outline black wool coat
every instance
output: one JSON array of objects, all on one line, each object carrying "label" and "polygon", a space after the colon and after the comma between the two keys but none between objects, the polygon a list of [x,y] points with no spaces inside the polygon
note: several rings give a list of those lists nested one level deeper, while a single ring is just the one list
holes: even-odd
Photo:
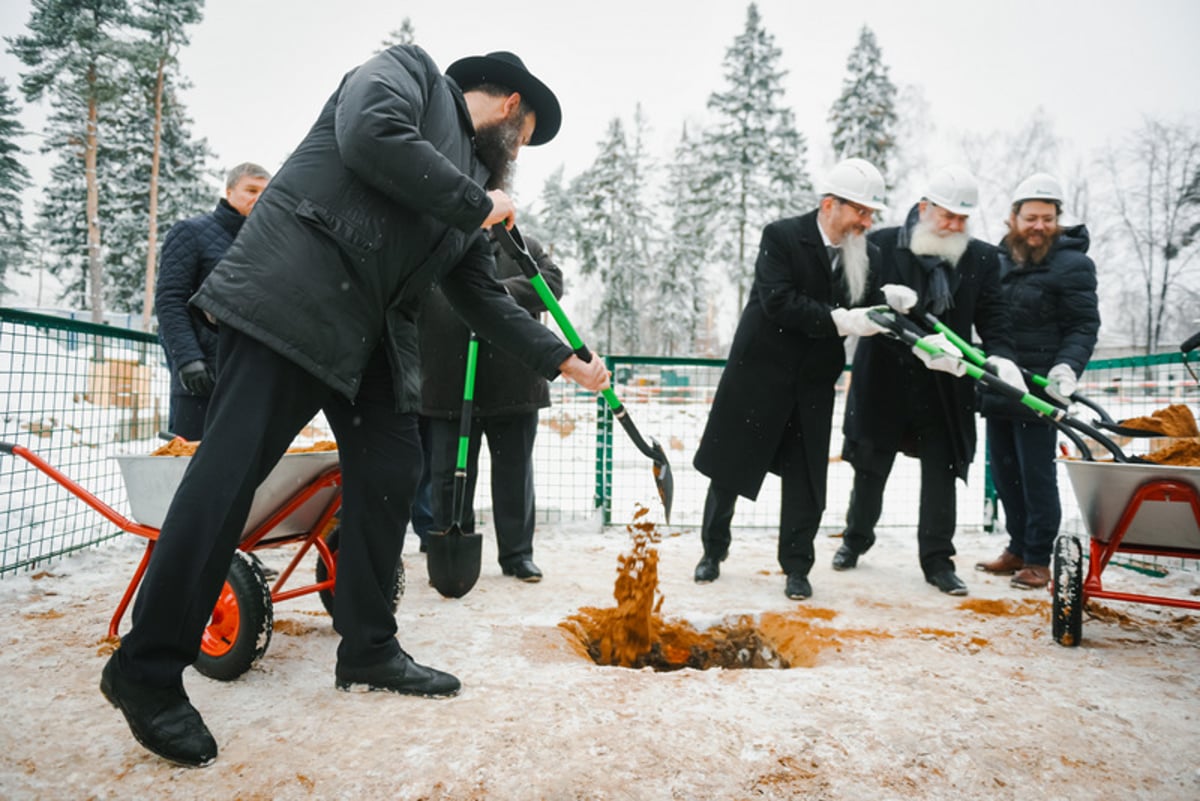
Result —
[{"label": "black wool coat", "polygon": [[205,359],[215,370],[217,354],[217,338],[215,330],[190,314],[188,301],[226,253],[240,230],[246,218],[222,198],[212,212],[176,222],[166,233],[161,251],[155,291],[155,305],[158,322],[158,336],[164,348],[171,373],[171,394],[188,394],[178,380],[178,368],[193,361]]},{"label": "black wool coat", "polygon": [[[1066,363],[1079,375],[1090,359],[1096,344],[1100,323],[1098,305],[1096,269],[1093,260],[1086,255],[1089,244],[1089,234],[1084,224],[1064,229],[1056,239],[1042,264],[1019,266],[1013,261],[1006,242],[1001,242],[999,249],[1001,286],[1008,305],[1018,364],[1044,377],[1055,364]],[[986,390],[981,393],[983,414],[992,417],[1015,417],[1032,419],[1037,415],[1023,405]],[[1045,399],[1044,389],[1031,382],[1030,391]]]},{"label": "black wool coat", "polygon": [[[441,419],[458,419],[462,414],[465,368],[470,329],[454,311],[439,290],[435,289],[424,304],[419,321],[422,374],[422,414]],[[526,413],[551,406],[547,379],[530,370],[509,354],[480,340],[474,390],[473,417],[488,417]],[[502,251],[498,242],[492,241],[492,248],[496,261],[496,276],[509,295],[534,318],[547,308],[515,259]],[[544,280],[556,299],[563,296],[563,278],[561,270],[533,237],[526,235],[524,240]]]},{"label": "black wool coat", "polygon": [[[974,381],[968,377],[956,378],[944,372],[929,371],[905,343],[879,336],[860,340],[855,353],[843,427],[843,458],[857,468],[878,472],[882,463],[901,450],[906,422],[895,411],[898,393],[928,391],[930,379],[934,384],[936,416],[942,421],[955,453],[955,474],[965,481],[976,446]],[[972,325],[982,339],[983,350],[989,355],[1015,359],[1007,306],[999,285],[999,262],[995,246],[973,238],[949,277],[953,303],[938,319],[964,339],[971,342]],[[919,299],[910,316],[919,319],[927,309],[927,298],[920,296],[924,285],[923,268],[909,248],[910,236],[918,217],[914,206],[905,225],[872,232],[868,237],[882,250],[881,284],[905,284],[917,291]]]},{"label": "black wool coat", "polygon": [[[831,316],[832,308],[851,306],[838,270],[834,274],[817,223],[817,211],[802,216],[780,220],[764,227],[748,302],[741,316],[694,461],[695,468],[719,486],[755,500],[767,471],[776,472],[775,457],[794,406],[804,410],[801,436],[815,496],[824,499],[835,384],[845,365],[844,337],[839,336]],[[879,250],[869,244],[870,280],[867,300],[873,304],[883,299],[878,289]]]},{"label": "black wool coat", "polygon": [[235,242],[192,300],[192,305],[270,347],[346,397],[355,398],[370,354],[382,343],[391,365],[399,411],[416,412],[421,402],[417,326],[420,305],[434,283],[480,336],[507,350],[549,379],[572,350],[516,304],[495,279],[492,253],[481,227],[493,204],[484,189],[489,173],[474,151],[474,129],[462,92],[418,46],[389,47],[346,75],[303,140],[270,182]]}]

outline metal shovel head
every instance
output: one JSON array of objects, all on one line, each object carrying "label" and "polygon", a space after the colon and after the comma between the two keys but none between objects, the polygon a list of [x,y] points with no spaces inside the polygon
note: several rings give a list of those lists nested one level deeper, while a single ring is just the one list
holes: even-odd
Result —
[{"label": "metal shovel head", "polygon": [[653,473],[659,495],[664,507],[664,520],[669,523],[673,500],[674,483],[671,468],[662,447],[656,439],[651,438],[652,449],[654,453],[653,460]]},{"label": "metal shovel head", "polygon": [[434,534],[426,538],[427,570],[430,582],[441,595],[448,598],[461,598],[472,589],[480,575],[482,548],[482,536],[477,533],[464,533],[457,523],[444,532]]}]

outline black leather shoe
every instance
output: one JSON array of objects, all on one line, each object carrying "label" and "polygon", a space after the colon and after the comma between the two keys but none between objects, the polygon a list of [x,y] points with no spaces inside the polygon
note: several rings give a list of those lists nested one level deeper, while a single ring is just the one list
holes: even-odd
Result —
[{"label": "black leather shoe", "polygon": [[844,543],[839,547],[832,560],[832,568],[839,571],[851,569],[856,567],[859,554],[848,545]]},{"label": "black leather shoe", "polygon": [[351,667],[338,664],[335,673],[335,685],[338,690],[352,692],[385,691],[408,695],[431,697],[446,697],[456,695],[462,686],[458,678],[452,675],[417,663],[402,649],[399,654],[384,662],[366,667]]},{"label": "black leather shoe", "polygon": [[810,583],[806,576],[796,573],[787,575],[785,592],[788,598],[794,600],[804,600],[812,597],[812,588]]},{"label": "black leather shoe", "polygon": [[964,596],[968,594],[968,589],[964,582],[958,577],[953,569],[946,569],[926,576],[926,581],[938,588],[941,592],[955,596]]},{"label": "black leather shoe", "polygon": [[502,573],[506,576],[514,576],[520,580],[533,583],[538,582],[543,578],[543,574],[531,559],[525,558],[511,564],[502,566]]},{"label": "black leather shoe", "polygon": [[147,750],[171,762],[188,767],[205,767],[215,762],[218,754],[217,744],[196,709],[191,705],[183,688],[158,688],[131,681],[121,673],[117,665],[117,657],[115,652],[103,669],[99,688],[106,699],[123,713],[134,737]]},{"label": "black leather shoe", "polygon": [[694,572],[694,582],[701,584],[711,583],[720,577],[720,560],[712,556],[704,555],[697,565]]}]

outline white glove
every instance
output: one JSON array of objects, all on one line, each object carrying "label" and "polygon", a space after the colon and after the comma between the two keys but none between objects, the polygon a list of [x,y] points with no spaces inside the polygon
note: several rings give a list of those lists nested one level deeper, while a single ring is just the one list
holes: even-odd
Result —
[{"label": "white glove", "polygon": [[1046,390],[1051,397],[1065,404],[1070,403],[1070,398],[1077,389],[1077,380],[1073,368],[1063,362],[1052,367],[1046,376],[1048,383]]},{"label": "white glove", "polygon": [[885,329],[869,319],[867,313],[872,307],[860,307],[851,309],[837,308],[831,309],[831,315],[839,336],[845,336],[854,335],[862,337],[871,336],[884,332]]},{"label": "white glove", "polygon": [[1011,360],[1000,357],[990,357],[984,365],[993,368],[997,377],[1005,383],[1028,393],[1028,388],[1020,368]]},{"label": "white glove", "polygon": [[914,345],[912,349],[913,353],[918,356],[928,369],[950,373],[956,377],[960,377],[966,374],[966,367],[961,358],[963,353],[942,333],[938,333],[923,336],[918,342],[938,348],[942,352],[936,355],[928,352],[918,345]]},{"label": "white glove", "polygon": [[902,284],[888,284],[881,287],[888,306],[901,314],[908,314],[917,303],[918,295],[912,288]]}]

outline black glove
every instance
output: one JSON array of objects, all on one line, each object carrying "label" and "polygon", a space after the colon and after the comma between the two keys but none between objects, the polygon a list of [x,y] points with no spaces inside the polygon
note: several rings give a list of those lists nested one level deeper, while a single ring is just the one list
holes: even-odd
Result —
[{"label": "black glove", "polygon": [[210,395],[214,387],[215,379],[212,371],[205,360],[196,360],[179,367],[179,378],[182,385],[191,395],[206,396]]}]

